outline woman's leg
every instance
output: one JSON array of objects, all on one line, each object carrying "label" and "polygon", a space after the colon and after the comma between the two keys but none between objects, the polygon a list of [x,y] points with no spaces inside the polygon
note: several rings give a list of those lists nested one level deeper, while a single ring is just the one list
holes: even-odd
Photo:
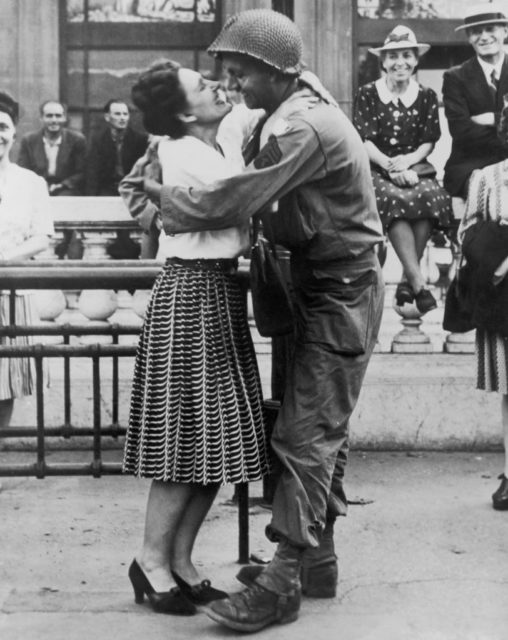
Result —
[{"label": "woman's leg", "polygon": [[219,489],[218,483],[211,485],[193,485],[194,493],[187,505],[186,510],[179,523],[170,554],[170,567],[189,584],[199,584],[201,578],[192,562],[191,557],[195,541],[202,524],[213,503]]},{"label": "woman's leg", "polygon": [[415,246],[419,264],[422,258],[433,228],[433,221],[430,219],[419,219],[421,220],[416,220],[412,223],[412,227],[415,240]]},{"label": "woman's leg", "polygon": [[420,258],[418,254],[419,246],[417,247],[415,235],[411,224],[405,220],[397,219],[392,222],[387,232],[390,241],[402,265],[404,277],[408,282],[416,294],[425,284],[425,280],[421,272],[419,263]]},{"label": "woman's leg", "polygon": [[504,454],[504,470],[503,472],[506,478],[508,478],[508,395],[503,394],[502,399],[502,428],[503,432]]},{"label": "woman's leg", "polygon": [[194,491],[193,485],[181,483],[154,481],[151,486],[147,504],[143,545],[140,553],[136,558],[156,592],[165,591],[176,585],[170,571],[170,553],[182,518],[192,498]]}]

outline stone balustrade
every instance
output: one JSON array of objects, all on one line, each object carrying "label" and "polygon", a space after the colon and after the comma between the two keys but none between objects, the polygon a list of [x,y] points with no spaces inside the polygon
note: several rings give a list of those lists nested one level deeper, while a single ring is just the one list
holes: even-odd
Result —
[{"label": "stone balustrade", "polygon": [[[451,248],[429,246],[422,261],[424,273],[435,296],[439,300],[438,308],[421,318],[413,305],[405,305],[404,309],[397,308],[394,303],[394,292],[401,275],[401,266],[393,250],[388,245],[387,256],[383,269],[386,285],[386,298],[384,316],[377,351],[381,353],[423,354],[428,353],[472,353],[474,346],[473,334],[450,335],[443,331],[442,324],[444,297],[453,269],[454,258]],[[52,213],[55,224],[56,233],[47,251],[37,256],[37,260],[55,260],[54,247],[61,240],[63,229],[72,229],[82,234],[84,245],[83,260],[89,261],[109,259],[107,247],[116,237],[119,231],[130,234],[133,239],[139,240],[141,233],[136,223],[131,217],[120,197],[57,197],[51,199]],[[66,290],[64,298],[59,291],[38,292],[39,308],[44,321],[71,321],[81,322],[85,319],[95,323],[110,321],[127,323],[142,319],[148,296],[148,291],[116,291],[88,290],[84,292]],[[265,353],[270,351],[270,340],[259,336],[252,321],[253,332],[257,348]]]}]

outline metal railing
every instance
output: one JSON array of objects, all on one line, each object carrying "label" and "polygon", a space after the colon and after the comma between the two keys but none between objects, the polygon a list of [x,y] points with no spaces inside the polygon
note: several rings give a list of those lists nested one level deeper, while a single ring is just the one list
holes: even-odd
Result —
[{"label": "metal railing", "polygon": [[[0,358],[28,357],[34,360],[36,411],[35,425],[0,428],[0,439],[26,437],[36,439],[35,460],[32,464],[0,464],[0,476],[34,476],[41,479],[47,476],[88,475],[98,478],[104,475],[117,475],[122,473],[121,463],[103,460],[103,437],[110,436],[114,438],[125,435],[126,429],[119,421],[119,359],[135,355],[136,345],[118,345],[119,336],[139,334],[140,325],[123,325],[106,323],[102,326],[82,324],[56,324],[52,326],[22,326],[16,324],[15,307],[16,290],[29,289],[130,289],[150,289],[161,268],[161,263],[151,260],[98,261],[61,261],[0,262],[0,290],[10,290],[9,325],[0,327],[0,337],[37,336],[62,336],[63,344],[0,345]],[[71,424],[71,359],[88,358],[92,363],[92,425],[77,427]],[[63,401],[61,426],[47,426],[45,419],[44,359],[60,357],[63,361]],[[47,463],[47,438],[60,437],[71,439],[76,436],[89,436],[92,455],[90,463]],[[238,542],[238,562],[247,563],[249,556],[248,483],[243,483],[236,486],[235,493],[238,504],[239,535]],[[108,357],[112,362],[112,376],[111,381],[112,399],[111,424],[103,425],[101,406],[101,362]],[[71,336],[88,336],[111,335],[111,344],[70,345]],[[242,268],[237,274],[246,293],[248,286],[248,273]]]}]

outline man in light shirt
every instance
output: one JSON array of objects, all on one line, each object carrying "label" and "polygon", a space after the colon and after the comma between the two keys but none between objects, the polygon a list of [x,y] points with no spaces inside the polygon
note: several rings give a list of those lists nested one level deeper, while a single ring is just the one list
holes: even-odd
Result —
[{"label": "man in light shirt", "polygon": [[53,99],[43,102],[40,108],[40,119],[42,126],[39,131],[29,133],[22,138],[18,160],[19,165],[33,171],[44,178],[48,184],[48,188],[51,195],[81,195],[83,188],[86,147],[85,137],[79,132],[66,128],[67,115],[63,104]]},{"label": "man in light shirt", "polygon": [[503,9],[496,2],[479,4],[470,8],[465,15],[464,22],[457,30],[464,30],[469,41],[476,54],[461,65],[452,68],[444,73],[442,90],[444,107],[452,140],[452,150],[445,166],[444,177],[444,186],[451,195],[466,199],[469,179],[474,170],[495,163],[508,157],[508,149],[500,141],[496,132],[496,127],[503,104],[503,95],[508,92],[508,65],[503,45],[508,33],[508,19]]},{"label": "man in light shirt", "polygon": [[[66,107],[60,102],[52,99],[42,103],[40,107],[40,119],[42,126],[40,130],[26,134],[21,140],[18,162],[20,166],[31,170],[45,179],[51,196],[75,196],[83,194],[84,186],[86,155],[86,140],[82,134],[66,127],[67,119]],[[61,260],[66,254],[69,258],[80,259],[83,254],[83,243],[75,230],[63,230],[63,241],[57,244],[55,252]]]}]

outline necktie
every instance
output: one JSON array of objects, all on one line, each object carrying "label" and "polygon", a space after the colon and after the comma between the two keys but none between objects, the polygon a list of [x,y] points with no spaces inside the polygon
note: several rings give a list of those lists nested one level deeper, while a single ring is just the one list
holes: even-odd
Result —
[{"label": "necktie", "polygon": [[495,70],[492,70],[490,77],[490,88],[494,102],[494,104],[496,104],[498,85],[499,87],[499,81],[496,76],[495,74]]}]

